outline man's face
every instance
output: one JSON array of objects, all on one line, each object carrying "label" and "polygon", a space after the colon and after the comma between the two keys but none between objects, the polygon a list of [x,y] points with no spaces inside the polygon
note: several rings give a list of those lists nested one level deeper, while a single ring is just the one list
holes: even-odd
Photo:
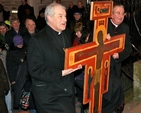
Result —
[{"label": "man's face", "polygon": [[78,8],[82,8],[83,6],[82,2],[78,2],[77,4]]},{"label": "man's face", "polygon": [[25,0],[21,0],[21,2],[24,6],[26,4]]},{"label": "man's face", "polygon": [[55,14],[52,16],[48,16],[48,20],[50,24],[50,27],[56,31],[59,32],[61,32],[66,29],[66,21],[67,21],[66,17],[66,13],[65,9],[61,8],[63,7],[57,6],[56,6],[55,10]]},{"label": "man's face", "polygon": [[27,19],[26,22],[26,27],[28,30],[29,31],[33,31],[34,32],[36,27],[35,22],[33,20]]},{"label": "man's face", "polygon": [[74,16],[75,20],[79,20],[80,19],[82,15],[78,13],[75,13]]},{"label": "man's face", "polygon": [[0,26],[0,34],[5,35],[5,34],[7,31],[8,30],[6,26]]},{"label": "man's face", "polygon": [[124,8],[122,7],[116,6],[113,10],[112,19],[113,23],[117,25],[121,24],[123,22],[125,14],[124,12]]},{"label": "man's face", "polygon": [[12,22],[11,25],[12,26],[14,30],[19,30],[20,24],[20,22],[16,20]]},{"label": "man's face", "polygon": [[70,9],[71,8],[73,7],[73,3],[71,1],[69,4]]}]

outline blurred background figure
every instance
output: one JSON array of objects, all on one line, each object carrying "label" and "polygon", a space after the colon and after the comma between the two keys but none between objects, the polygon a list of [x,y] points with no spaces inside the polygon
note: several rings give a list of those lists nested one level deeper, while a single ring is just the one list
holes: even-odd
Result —
[{"label": "blurred background figure", "polygon": [[7,95],[10,89],[8,80],[4,66],[2,61],[0,58],[0,113],[8,113],[8,112],[5,100],[5,95]]},{"label": "blurred background figure", "polygon": [[5,43],[5,33],[6,33],[8,29],[7,25],[3,22],[0,22],[0,40],[4,42],[2,43]]},{"label": "blurred background figure", "polygon": [[74,20],[73,18],[70,22],[70,29],[72,33],[74,30],[74,26],[75,28],[76,23],[81,22],[82,22],[83,27],[85,27],[85,21],[83,17],[82,18],[82,13],[80,9],[76,8],[75,8],[73,12]]},{"label": "blurred background figure", "polygon": [[70,28],[70,24],[71,20],[75,19],[74,18],[73,14],[74,10],[77,6],[72,3],[74,2],[69,2],[69,6],[67,10],[67,28]]},{"label": "blurred background figure", "polygon": [[22,25],[20,26],[25,27],[25,22],[27,18],[33,18],[35,22],[36,20],[36,18],[33,12],[33,8],[31,7],[27,7],[25,10],[25,14],[22,19],[22,24],[21,22]]},{"label": "blurred background figure", "polygon": [[39,12],[39,14],[36,21],[36,27],[39,31],[45,27],[46,25],[45,16],[44,11],[45,13],[45,8],[42,8]]},{"label": "blurred background figure", "polygon": [[34,19],[32,18],[27,18],[25,22],[25,25],[27,30],[24,34],[23,37],[24,43],[25,41],[26,46],[28,46],[29,41],[31,38],[32,37],[39,31],[36,29],[36,24]]},{"label": "blurred background figure", "polygon": [[18,18],[14,17],[13,16],[10,20],[11,28],[10,30],[6,32],[5,37],[5,43],[9,45],[9,50],[12,50],[14,46],[13,39],[14,36],[17,35],[17,34],[22,36],[23,34],[26,30],[24,30],[24,29],[20,27],[20,23]]},{"label": "blurred background figure", "polygon": [[16,95],[21,92],[16,92],[16,87],[15,83],[16,85],[17,74],[20,64],[22,63],[26,55],[26,47],[23,41],[23,37],[20,35],[18,34],[14,36],[13,39],[13,44],[14,44],[12,49],[7,51],[6,59],[6,63],[7,69],[8,74],[11,85],[14,98],[13,99],[13,106],[15,110],[18,110],[19,108],[19,100],[18,100]]},{"label": "blurred background figure", "polygon": [[[2,61],[6,71],[7,73],[6,62],[6,56],[8,47],[5,43],[5,34],[8,30],[8,29],[7,25],[3,22],[0,22],[0,58]],[[11,89],[5,97],[6,105],[7,105],[8,113],[12,113],[12,102]],[[7,74],[6,72],[6,74],[8,78],[9,86],[10,86],[9,78]]]},{"label": "blurred background figure", "polygon": [[56,3],[60,3],[61,5],[61,0],[56,0]]},{"label": "blurred background figure", "polygon": [[1,3],[0,6],[0,22],[4,22],[5,20],[9,20],[10,15],[10,11],[6,11],[5,12],[4,7]]},{"label": "blurred background figure", "polygon": [[82,1],[81,0],[77,2],[77,6],[80,11],[81,11],[83,17],[85,17],[85,10],[86,10],[84,6]]},{"label": "blurred background figure", "polygon": [[27,9],[30,9],[31,10],[30,13],[31,11],[34,16],[34,11],[33,7],[30,6],[27,2],[27,0],[21,0],[21,4],[18,8],[18,12],[17,15],[19,20],[21,24],[22,27],[24,25],[23,18],[23,16],[24,18],[27,13]]}]

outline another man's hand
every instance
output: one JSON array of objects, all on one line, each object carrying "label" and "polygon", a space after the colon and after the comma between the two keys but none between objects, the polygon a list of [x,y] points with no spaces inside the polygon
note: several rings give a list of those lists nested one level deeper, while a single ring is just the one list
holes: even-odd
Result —
[{"label": "another man's hand", "polygon": [[108,33],[106,37],[106,39],[110,40],[111,38],[110,34]]},{"label": "another man's hand", "polygon": [[78,67],[73,69],[72,68],[64,70],[62,70],[62,76],[65,76],[72,73],[73,72],[77,70],[82,69],[82,65],[78,65]]},{"label": "another man's hand", "polygon": [[112,55],[113,59],[118,59],[119,58],[119,54],[117,53],[115,53]]}]

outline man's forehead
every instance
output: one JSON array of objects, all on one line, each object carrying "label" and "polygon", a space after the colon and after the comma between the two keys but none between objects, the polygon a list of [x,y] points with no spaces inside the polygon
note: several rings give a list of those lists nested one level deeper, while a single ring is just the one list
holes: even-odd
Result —
[{"label": "man's forehead", "polygon": [[114,10],[121,10],[121,8],[124,12],[124,8],[123,7],[115,6]]},{"label": "man's forehead", "polygon": [[[59,11],[59,10],[54,13],[57,15],[66,15],[66,12],[63,8],[62,11]],[[63,12],[63,10],[64,10],[64,11]]]},{"label": "man's forehead", "polygon": [[0,28],[6,28],[6,26],[0,26]]}]

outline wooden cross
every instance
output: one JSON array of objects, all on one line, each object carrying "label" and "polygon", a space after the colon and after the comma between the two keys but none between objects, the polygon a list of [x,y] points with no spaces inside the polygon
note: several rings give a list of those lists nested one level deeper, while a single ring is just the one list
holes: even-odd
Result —
[{"label": "wooden cross", "polygon": [[92,42],[85,44],[80,45],[76,47],[73,47],[65,49],[65,69],[71,68],[75,68],[80,64],[84,66],[85,66],[84,81],[83,100],[83,104],[85,104],[89,103],[89,113],[102,113],[102,97],[104,93],[108,91],[109,74],[110,60],[111,55],[115,53],[121,52],[124,48],[125,38],[125,34],[117,35],[111,38],[111,40],[107,40],[106,38],[107,32],[107,28],[108,18],[111,17],[112,11],[113,2],[111,1],[107,1],[103,2],[91,2],[91,13],[90,18],[91,20],[95,20],[94,29],[93,42]]}]

